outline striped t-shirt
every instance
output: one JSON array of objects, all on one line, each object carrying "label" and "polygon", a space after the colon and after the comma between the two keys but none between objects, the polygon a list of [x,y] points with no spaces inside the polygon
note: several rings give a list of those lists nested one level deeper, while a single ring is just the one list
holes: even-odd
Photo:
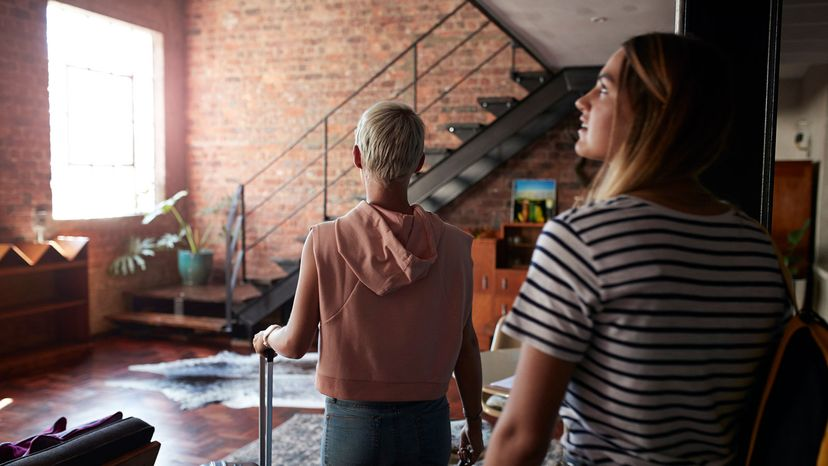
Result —
[{"label": "striped t-shirt", "polygon": [[630,196],[621,196],[567,211],[545,225],[536,246],[527,276],[503,331],[554,357],[578,363],[559,411],[567,430],[561,444],[570,456],[599,464],[640,465],[725,464],[732,459],[734,438],[748,393],[756,381],[757,365],[767,356],[772,341],[787,318],[787,298],[783,279],[769,238],[752,220],[737,210],[712,216],[686,214]]}]

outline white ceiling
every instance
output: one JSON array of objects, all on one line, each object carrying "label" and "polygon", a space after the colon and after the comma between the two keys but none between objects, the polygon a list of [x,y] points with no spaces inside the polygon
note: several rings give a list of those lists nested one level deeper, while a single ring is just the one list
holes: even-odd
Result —
[{"label": "white ceiling", "polygon": [[514,32],[517,37],[537,53],[542,61],[551,69],[573,66],[587,66],[602,65],[624,40],[635,35],[648,32],[673,32],[675,21],[675,0],[478,0],[482,5]]},{"label": "white ceiling", "polygon": [[[518,38],[529,46],[549,68],[556,69],[569,66],[602,65],[624,40],[634,35],[654,31],[673,32],[675,22],[675,0],[477,0],[480,4],[513,31]],[[810,65],[828,63],[828,0],[783,0],[780,66],[780,78],[800,78]],[[604,22],[595,22],[592,18],[606,18]]]}]

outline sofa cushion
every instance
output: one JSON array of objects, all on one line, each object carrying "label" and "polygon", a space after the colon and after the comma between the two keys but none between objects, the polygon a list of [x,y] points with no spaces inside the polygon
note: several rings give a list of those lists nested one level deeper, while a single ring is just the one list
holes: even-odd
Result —
[{"label": "sofa cushion", "polygon": [[151,441],[155,428],[138,418],[129,417],[80,434],[65,441],[24,457],[5,462],[1,466],[9,465],[20,466],[45,466],[49,465],[78,466],[96,464],[101,464],[116,458],[124,453],[146,445]]}]

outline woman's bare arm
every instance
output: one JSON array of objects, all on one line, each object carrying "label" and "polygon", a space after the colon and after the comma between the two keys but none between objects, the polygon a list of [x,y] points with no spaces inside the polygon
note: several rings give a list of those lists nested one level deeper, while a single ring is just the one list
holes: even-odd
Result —
[{"label": "woman's bare arm", "polygon": [[[269,334],[267,345],[277,353],[289,358],[300,358],[307,352],[315,337],[320,319],[319,300],[319,281],[313,253],[313,236],[311,233],[305,242],[302,253],[297,289],[290,317],[286,326],[276,329]],[[253,344],[257,352],[262,353],[264,349],[260,342],[266,330],[257,334],[254,338]]]},{"label": "woman's bare arm", "polygon": [[540,465],[550,442],[552,433],[557,417],[558,410],[575,367],[575,363],[565,361],[541,352],[530,345],[523,344],[514,383],[503,413],[496,424],[492,438],[486,454],[486,465]]}]

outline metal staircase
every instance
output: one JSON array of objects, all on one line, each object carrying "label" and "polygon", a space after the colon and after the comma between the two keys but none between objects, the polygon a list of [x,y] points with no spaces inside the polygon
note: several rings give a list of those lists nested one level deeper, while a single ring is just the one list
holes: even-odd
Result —
[{"label": "metal staircase", "polygon": [[[480,14],[482,21],[461,40],[424,70],[418,68],[421,48],[445,23],[466,8],[477,9],[475,2],[463,1],[309,129],[281,153],[272,159],[236,189],[227,220],[225,268],[226,295],[224,331],[243,337],[249,337],[264,319],[276,312],[284,319],[289,312],[298,279],[298,257],[280,258],[282,272],[276,276],[254,279],[250,272],[248,262],[269,239],[283,235],[285,223],[301,215],[309,216],[321,198],[321,210],[312,223],[332,219],[330,193],[354,168],[332,169],[331,152],[345,141],[352,142],[353,129],[337,133],[332,122],[336,113],[359,96],[385,73],[404,62],[411,64],[411,78],[404,86],[381,98],[385,100],[400,100],[409,96],[413,107],[420,115],[440,110],[439,104],[456,89],[503,53],[511,52],[512,66],[502,79],[519,83],[529,93],[521,99],[511,96],[477,97],[477,105],[495,118],[488,123],[472,122],[452,122],[442,125],[442,129],[458,137],[459,147],[430,144],[427,133],[425,170],[413,177],[409,192],[410,199],[433,211],[445,205],[545,133],[573,110],[575,99],[593,85],[597,75],[597,68],[566,69],[555,72],[545,68],[506,31],[484,14]],[[505,36],[503,42],[449,85],[442,87],[436,98],[421,106],[422,96],[418,97],[418,87],[436,68],[466,47],[474,46],[475,37],[494,27]],[[279,160],[290,157],[294,150],[319,131],[323,135],[318,155],[306,159],[301,167],[267,193],[258,193],[255,205],[250,205],[250,184],[266,173]],[[263,223],[271,218],[256,213],[279,195],[286,196],[301,176],[320,167],[323,175],[319,188],[303,195],[291,196],[293,207],[274,222]],[[255,283],[263,294],[260,298],[242,303],[234,302],[234,292],[238,283]],[[533,58],[536,70],[515,70],[516,53],[524,53]],[[349,195],[354,201],[362,195],[357,186]]]}]

